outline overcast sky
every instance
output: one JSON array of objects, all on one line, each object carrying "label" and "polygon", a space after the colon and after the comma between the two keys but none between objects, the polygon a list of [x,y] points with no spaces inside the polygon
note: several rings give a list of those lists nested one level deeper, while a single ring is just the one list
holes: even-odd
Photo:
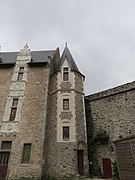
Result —
[{"label": "overcast sky", "polygon": [[85,90],[86,94],[89,94],[117,86],[121,84],[135,80],[135,0],[0,0],[0,44],[2,47],[2,51],[19,51],[24,45],[27,42],[31,50],[43,50],[56,49],[56,47],[60,47],[60,51],[62,52],[65,46],[65,42],[68,42],[68,46],[80,70],[86,77]]}]

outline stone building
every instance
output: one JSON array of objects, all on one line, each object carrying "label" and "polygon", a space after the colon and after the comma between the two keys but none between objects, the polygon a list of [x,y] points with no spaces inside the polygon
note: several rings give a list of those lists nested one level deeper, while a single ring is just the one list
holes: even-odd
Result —
[{"label": "stone building", "polygon": [[[101,168],[104,175],[104,177],[109,176],[111,177],[113,172],[112,171],[112,166],[116,159],[115,152],[114,144],[113,142],[127,137],[135,134],[135,81],[130,83],[129,83],[110,89],[93,94],[90,95],[85,97],[85,101],[87,101],[87,107],[89,107],[91,111],[91,120],[92,120],[93,124],[93,136],[95,136],[97,132],[101,130],[105,130],[109,136],[110,140],[109,141],[106,145],[98,145],[97,154],[98,163]],[[86,119],[89,121],[90,119]]]},{"label": "stone building", "polygon": [[[39,180],[43,177],[53,177],[58,180],[70,177],[74,180],[76,175],[84,176],[88,176],[89,172],[89,168],[87,148],[87,138],[85,116],[87,117],[87,124],[91,124],[88,132],[89,138],[95,138],[98,132],[103,131],[109,135],[109,141],[105,144],[98,144],[96,151],[97,161],[105,178],[112,177],[112,165],[116,158],[114,146],[114,141],[118,141],[129,136],[134,135],[135,127],[134,119],[135,113],[135,82],[128,83],[120,86],[97,93],[86,96],[84,102],[84,92],[83,85],[85,77],[79,70],[67,46],[65,48],[61,56],[58,49],[47,51],[29,51],[27,43],[20,52],[1,52],[0,55],[0,180],[18,180],[22,178],[28,179]],[[94,150],[91,144],[88,151],[92,154]],[[90,160],[90,169],[93,164]],[[86,113],[85,108],[84,104],[86,104]]]},{"label": "stone building", "polygon": [[83,90],[84,77],[78,69],[74,60],[67,46],[65,48],[61,57],[58,49],[49,51],[29,51],[27,43],[20,52],[1,52],[0,55],[0,122],[0,177],[4,179],[19,179],[23,178],[28,179],[41,179],[42,176],[48,176],[60,179],[68,176],[75,178],[76,174],[84,175],[88,175],[88,161],[87,156],[86,133],[85,113],[84,104],[84,88]]}]

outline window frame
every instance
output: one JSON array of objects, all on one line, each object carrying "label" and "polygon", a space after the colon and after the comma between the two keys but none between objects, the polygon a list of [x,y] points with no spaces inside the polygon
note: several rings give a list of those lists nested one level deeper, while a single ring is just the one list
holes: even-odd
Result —
[{"label": "window frame", "polygon": [[[4,150],[9,151],[10,151],[12,146],[12,141],[2,141],[1,143],[1,147],[0,150],[2,151],[6,151]],[[6,145],[7,145],[7,146],[6,147]]]},{"label": "window frame", "polygon": [[22,81],[24,72],[24,67],[20,67],[19,70],[17,78],[17,81]]},{"label": "window frame", "polygon": [[64,82],[69,81],[69,67],[63,67],[63,80]]},{"label": "window frame", "polygon": [[10,154],[10,153],[12,146],[12,141],[1,141],[0,152],[0,165],[5,165],[3,166],[8,165]]},{"label": "window frame", "polygon": [[[63,133],[62,132],[63,135],[63,141],[69,141],[70,139],[70,126],[65,126],[61,127],[64,129],[62,129]],[[67,132],[66,133],[66,131],[67,131]]]},{"label": "window frame", "polygon": [[[29,164],[30,163],[31,153],[32,147],[32,143],[25,143],[23,144],[23,148],[22,155],[21,164]],[[28,157],[26,157],[26,153],[28,152],[26,152],[28,149],[26,149],[26,146],[29,146],[29,151],[28,154],[29,152]]]},{"label": "window frame", "polygon": [[63,110],[69,110],[69,99],[67,98],[65,99],[63,99]]},{"label": "window frame", "polygon": [[16,117],[17,110],[19,99],[20,98],[13,98],[11,109],[10,114],[9,121],[14,121]]}]

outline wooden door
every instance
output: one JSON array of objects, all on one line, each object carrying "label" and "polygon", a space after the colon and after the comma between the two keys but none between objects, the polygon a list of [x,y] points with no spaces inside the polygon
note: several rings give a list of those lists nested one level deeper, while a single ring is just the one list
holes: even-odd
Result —
[{"label": "wooden door", "polygon": [[10,152],[0,152],[0,180],[5,180],[7,171],[9,158]]},{"label": "wooden door", "polygon": [[112,177],[112,172],[110,159],[102,159],[103,167],[104,178],[107,179]]},{"label": "wooden door", "polygon": [[84,170],[83,157],[83,150],[78,150],[77,152],[78,166],[78,172],[82,177],[84,174]]}]

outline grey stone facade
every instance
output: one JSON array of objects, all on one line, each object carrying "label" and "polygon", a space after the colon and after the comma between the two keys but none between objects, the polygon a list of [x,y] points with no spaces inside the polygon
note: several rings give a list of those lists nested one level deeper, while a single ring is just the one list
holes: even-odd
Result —
[{"label": "grey stone facade", "polygon": [[111,89],[94,94],[84,97],[89,101],[89,105],[91,108],[92,118],[94,126],[94,134],[95,134],[101,129],[105,130],[109,135],[110,139],[109,143],[107,145],[103,145],[99,146],[97,154],[100,167],[103,168],[102,161],[102,159],[108,158],[113,162],[114,162],[116,158],[114,150],[114,146],[113,141],[129,136],[134,135],[135,127],[134,119],[135,103],[135,82],[131,82]]},{"label": "grey stone facade", "polygon": [[[0,108],[0,178],[11,180],[30,179],[35,180],[39,180],[48,176],[60,180],[60,179],[64,180],[68,177],[75,179],[77,174],[88,176],[88,166],[86,128],[84,102],[84,88],[83,90],[84,77],[79,71],[73,58],[68,48],[66,46],[61,58],[58,49],[50,51],[31,51],[26,44],[22,50],[18,53],[14,52],[1,54],[2,60],[0,64],[0,101],[1,99]],[[64,109],[64,100],[67,100],[66,104]],[[8,148],[8,143],[13,145]],[[24,156],[28,161],[23,161]],[[65,133],[64,128],[68,128]],[[17,105],[13,103],[17,101]],[[29,150],[24,148],[29,147]],[[64,80],[64,75],[66,76]]]},{"label": "grey stone facade", "polygon": [[[77,151],[80,150],[84,151],[83,155],[84,163],[83,161],[84,167],[84,175],[88,176],[88,159],[87,155],[86,134],[84,104],[83,83],[84,77],[78,73],[72,71],[72,76],[74,76],[75,83],[71,82],[63,82],[60,78],[62,71],[62,66],[60,70],[51,76],[50,75],[49,86],[48,96],[47,119],[46,125],[45,148],[45,161],[44,172],[45,176],[55,177],[57,179],[63,179],[69,177],[74,179],[78,172],[78,168]],[[62,131],[62,123],[64,120],[69,121],[69,125],[75,122],[75,128],[73,128],[71,133],[75,134],[75,141],[72,142],[72,139],[66,142],[64,142],[58,134],[58,130]],[[70,104],[75,108],[68,111],[63,111],[63,107],[58,106],[62,106],[63,97],[69,97],[71,96],[70,100]],[[59,130],[57,129],[60,125]],[[81,142],[83,144],[81,147]],[[58,109],[61,108],[61,111]]]},{"label": "grey stone facade", "polygon": [[47,115],[46,127],[45,138],[45,149],[44,153],[45,163],[43,171],[45,176],[51,176],[55,177],[57,171],[56,160],[57,156],[56,152],[57,142],[56,136],[57,128],[57,92],[56,94],[57,86],[57,76],[55,75],[52,76],[54,77],[50,77],[49,86],[48,96]]},{"label": "grey stone facade", "polygon": [[[5,152],[2,148],[2,143],[12,141],[12,146],[10,152],[10,157],[7,166],[6,179],[12,180],[10,179],[18,180],[21,178],[30,178],[34,180],[41,179],[41,177],[53,177],[58,180],[70,177],[74,179],[77,174],[88,176],[89,174],[89,168],[87,146],[87,138],[85,117],[84,98],[84,90],[83,86],[84,80],[84,76],[80,73],[68,48],[66,46],[61,58],[58,47],[55,51],[31,52],[26,44],[20,53],[8,53],[9,57],[6,60],[3,58],[7,58],[7,54],[1,54],[2,58],[0,65],[0,139],[0,156],[2,157]],[[97,155],[98,163],[103,171],[102,159],[110,159],[113,163],[116,158],[114,148],[113,141],[129,136],[134,135],[135,125],[134,121],[135,107],[135,81],[121,86],[87,96],[85,98],[87,100],[87,104],[91,109],[91,115],[93,123],[94,136],[101,129],[105,130],[109,135],[110,139],[106,145],[100,145],[97,150]],[[31,143],[31,150],[29,163],[22,163],[23,147],[25,143]],[[8,121],[11,113],[13,99],[15,99],[18,98],[17,116],[14,121]],[[17,79],[20,67],[24,67],[24,73],[23,78],[20,82]],[[68,138],[64,139],[63,127],[69,127]],[[68,108],[64,110],[64,99],[68,100]],[[68,78],[64,80],[64,67],[68,74]],[[3,164],[0,159],[0,171]]]}]

